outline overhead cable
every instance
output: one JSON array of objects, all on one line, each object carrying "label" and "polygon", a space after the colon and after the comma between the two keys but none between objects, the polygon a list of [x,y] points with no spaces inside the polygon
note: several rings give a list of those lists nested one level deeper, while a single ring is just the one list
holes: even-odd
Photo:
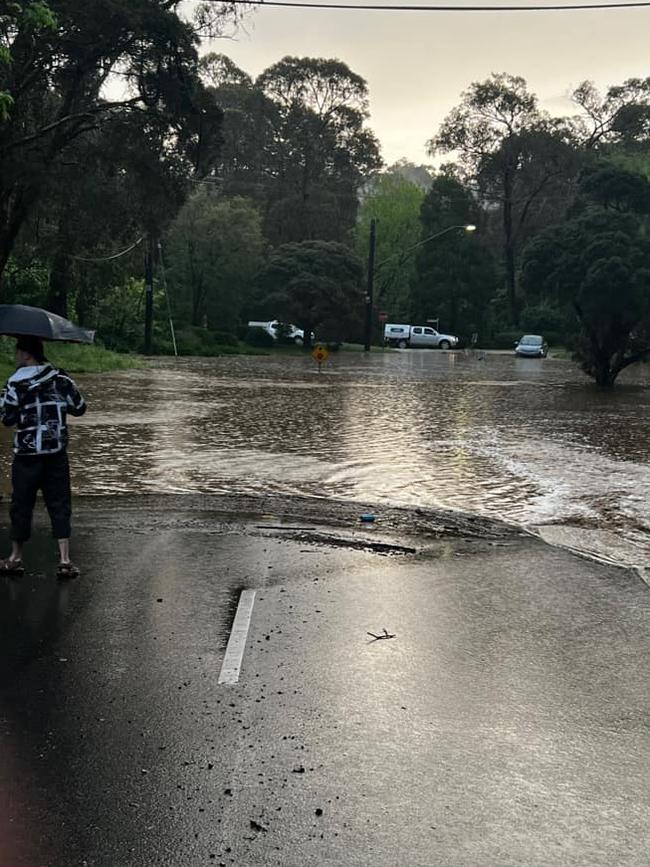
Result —
[{"label": "overhead cable", "polygon": [[115,254],[104,257],[92,258],[93,257],[72,256],[70,257],[78,261],[94,263],[98,263],[110,261],[118,259],[126,255],[136,248],[143,240],[143,235],[139,239],[126,249]]},{"label": "overhead cable", "polygon": [[[307,0],[227,0],[228,4],[249,6],[312,9],[403,12],[437,12],[460,13],[570,11],[626,9],[650,7],[650,0],[622,0],[622,2],[605,2],[534,5],[512,4],[488,5],[439,5],[375,4],[320,2],[307,2]],[[224,0],[210,0],[210,2],[224,2]]]}]

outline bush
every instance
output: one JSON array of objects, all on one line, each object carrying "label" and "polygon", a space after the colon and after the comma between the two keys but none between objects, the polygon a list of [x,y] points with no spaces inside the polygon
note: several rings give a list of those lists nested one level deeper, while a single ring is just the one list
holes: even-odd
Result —
[{"label": "bush", "polygon": [[534,306],[530,306],[523,309],[521,316],[521,322],[522,328],[528,333],[544,335],[550,344],[549,335],[553,334],[558,339],[554,342],[563,342],[564,334],[566,327],[566,318],[563,312],[544,304]]},{"label": "bush", "polygon": [[218,331],[210,331],[208,332],[211,342],[223,346],[238,347],[238,340],[237,336],[226,332]]},{"label": "bush", "polygon": [[[236,338],[224,332],[214,332],[195,326],[182,326],[176,332],[176,342],[179,355],[186,356],[204,356],[208,357],[237,352],[238,342]],[[172,352],[171,339],[164,339],[164,351],[157,340],[156,345],[157,351]]]},{"label": "bush", "polygon": [[275,339],[265,329],[257,327],[253,327],[248,329],[246,333],[245,342],[252,346],[260,348],[272,348],[275,344]]},{"label": "bush", "polygon": [[141,348],[144,335],[144,281],[129,277],[124,283],[111,288],[99,303],[96,313],[97,332],[108,349],[122,352]]},{"label": "bush", "polygon": [[516,331],[506,331],[495,334],[491,337],[482,342],[479,335],[479,345],[481,348],[502,349],[514,349],[515,344],[520,340],[524,333],[521,329]]}]

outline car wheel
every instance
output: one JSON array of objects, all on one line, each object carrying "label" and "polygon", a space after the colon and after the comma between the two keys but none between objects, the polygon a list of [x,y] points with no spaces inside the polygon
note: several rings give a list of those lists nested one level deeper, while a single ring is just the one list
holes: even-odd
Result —
[{"label": "car wheel", "polygon": [[449,341],[445,340],[444,340],[439,343],[439,348],[445,350],[449,350],[451,345],[450,345]]},{"label": "car wheel", "polygon": [[407,348],[408,343],[404,340],[400,340],[397,345],[398,345],[398,348],[403,349]]},{"label": "car wheel", "polygon": [[299,337],[296,337],[294,340],[295,345],[298,346],[303,346],[303,339]]}]

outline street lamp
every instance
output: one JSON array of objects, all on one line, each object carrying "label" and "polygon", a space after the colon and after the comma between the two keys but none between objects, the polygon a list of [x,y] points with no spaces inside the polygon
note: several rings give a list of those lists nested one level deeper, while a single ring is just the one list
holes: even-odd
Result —
[{"label": "street lamp", "polygon": [[367,287],[366,300],[365,335],[364,351],[370,351],[372,326],[372,312],[374,289],[374,276],[378,269],[397,256],[406,257],[417,248],[454,230],[462,230],[468,233],[474,233],[478,228],[473,224],[460,224],[450,226],[426,238],[398,253],[393,254],[375,265],[376,235],[376,219],[372,218],[370,225],[370,234]]}]

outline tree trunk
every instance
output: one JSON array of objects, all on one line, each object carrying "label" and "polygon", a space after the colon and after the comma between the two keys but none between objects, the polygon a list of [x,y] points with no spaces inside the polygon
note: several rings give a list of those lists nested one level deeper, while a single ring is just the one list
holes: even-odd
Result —
[{"label": "tree trunk", "polygon": [[[0,194],[0,287],[2,280],[2,276],[12,252],[19,232],[26,218],[30,206],[27,198],[22,191],[17,193],[10,189],[1,189]],[[3,295],[0,291],[0,300]]]},{"label": "tree trunk", "polygon": [[594,360],[592,369],[595,380],[598,386],[604,388],[608,388],[612,387],[620,370],[613,367],[611,361],[609,354],[603,351],[594,353]]},{"label": "tree trunk", "polygon": [[299,326],[303,331],[303,348],[307,350],[312,349],[312,343],[311,334],[313,330],[311,324],[302,324]]},{"label": "tree trunk", "polygon": [[60,218],[57,233],[56,250],[50,271],[47,301],[47,307],[52,312],[68,318],[68,286],[71,276],[71,264],[70,254],[72,246],[68,237],[67,227],[69,217],[65,209]]},{"label": "tree trunk", "polygon": [[68,312],[68,290],[67,286],[70,273],[69,260],[66,254],[60,251],[55,256],[50,272],[47,302],[47,308],[52,312],[67,318]]}]

